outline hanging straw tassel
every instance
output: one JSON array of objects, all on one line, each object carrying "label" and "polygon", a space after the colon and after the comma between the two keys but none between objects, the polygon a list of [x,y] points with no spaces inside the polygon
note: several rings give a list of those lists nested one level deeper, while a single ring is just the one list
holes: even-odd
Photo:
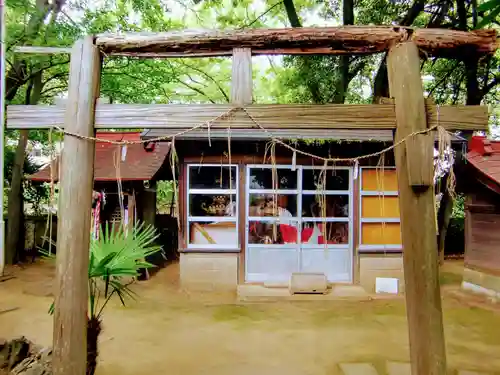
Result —
[{"label": "hanging straw tassel", "polygon": [[[272,142],[270,149],[270,154],[272,166],[272,178],[273,200],[273,217],[278,217],[279,222],[279,210],[277,206],[278,204],[278,195],[277,191],[279,187],[278,184],[279,183],[278,178],[278,174],[276,164],[276,157],[275,152],[276,142]],[[278,235],[277,230],[278,228],[276,222],[273,226],[273,242],[276,242]]]},{"label": "hanging straw tassel", "polygon": [[[49,255],[53,254],[52,253],[52,246],[53,224],[52,216],[53,206],[53,202],[55,193],[54,172],[54,165],[56,161],[54,153],[54,148],[52,136],[52,127],[49,131],[48,139],[50,150],[50,162],[49,166],[50,172],[50,190],[49,205],[49,209],[44,236],[42,240],[42,249],[44,245],[47,238],[49,243]],[[50,233],[48,238],[48,233]]]},{"label": "hanging straw tassel", "polygon": [[[227,129],[228,135],[228,154],[229,174],[229,188],[232,192],[232,166],[231,143],[231,129],[229,125]],[[232,217],[233,203],[233,193],[231,192],[230,197],[230,203],[231,211],[231,215]]]},{"label": "hanging straw tassel", "polygon": [[448,163],[449,165],[448,177],[446,183],[446,188],[452,199],[455,197],[455,192],[456,180],[454,172],[454,159],[453,152],[451,146],[451,138],[450,133],[440,126],[437,127],[438,139],[438,163],[442,163],[442,166]]},{"label": "hanging straw tassel", "polygon": [[358,179],[359,171],[359,161],[356,159],[355,161],[353,175],[353,179],[356,180]]},{"label": "hanging straw tassel", "polygon": [[[378,192],[378,198],[380,209],[380,214],[382,218],[386,218],[385,211],[385,154],[381,154],[376,169],[376,181]],[[387,242],[385,237],[386,233],[386,222],[382,222],[381,225],[382,225],[381,232],[384,244],[384,250]]]},{"label": "hanging straw tassel", "polygon": [[326,218],[327,214],[326,199],[326,192],[325,194],[326,186],[326,182],[328,166],[328,162],[329,161],[325,160],[323,166],[319,175],[319,183],[317,189],[317,194],[320,207],[320,213],[322,221],[322,230],[321,230],[323,238],[325,253],[326,257],[328,253],[326,252],[328,245],[327,232],[326,228],[327,224]]},{"label": "hanging straw tassel", "polygon": [[125,214],[123,191],[121,176],[121,145],[118,145],[115,151],[114,156],[114,164],[116,175],[117,187],[118,197],[120,209],[120,217],[121,225],[125,234],[126,230],[126,225],[124,220]]},{"label": "hanging straw tassel", "polygon": [[207,124],[207,133],[209,146],[210,148],[212,144],[211,143],[211,130],[210,125],[211,127],[211,121],[208,121]]},{"label": "hanging straw tassel", "polygon": [[170,164],[172,173],[172,177],[174,185],[174,193],[175,209],[174,213],[175,213],[177,219],[178,229],[180,232],[181,228],[181,221],[179,215],[179,210],[178,189],[176,175],[176,167],[177,157],[175,145],[175,137],[172,137],[172,139],[170,149]]}]

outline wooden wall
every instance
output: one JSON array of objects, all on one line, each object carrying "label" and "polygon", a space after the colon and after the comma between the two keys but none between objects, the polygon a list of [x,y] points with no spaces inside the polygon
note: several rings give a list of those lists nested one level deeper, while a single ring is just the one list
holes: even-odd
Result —
[{"label": "wooden wall", "polygon": [[466,207],[465,234],[466,238],[465,265],[470,268],[474,268],[483,271],[500,275],[500,197],[485,190],[481,190],[468,196]]}]

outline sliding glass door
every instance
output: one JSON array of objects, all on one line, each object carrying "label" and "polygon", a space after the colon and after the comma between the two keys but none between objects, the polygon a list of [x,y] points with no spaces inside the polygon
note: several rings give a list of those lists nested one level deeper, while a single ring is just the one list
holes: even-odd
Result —
[{"label": "sliding glass door", "polygon": [[287,282],[293,272],[324,272],[330,282],[352,282],[352,173],[350,168],[344,167],[329,168],[282,165],[273,166],[265,165],[248,165],[246,174],[246,282]]}]

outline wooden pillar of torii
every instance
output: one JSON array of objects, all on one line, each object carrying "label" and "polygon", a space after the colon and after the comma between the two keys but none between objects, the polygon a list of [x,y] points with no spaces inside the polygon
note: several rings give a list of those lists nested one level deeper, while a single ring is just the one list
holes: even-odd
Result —
[{"label": "wooden pillar of torii", "polygon": [[[90,240],[91,212],[95,147],[95,142],[72,136],[65,136],[61,159],[61,176],[58,215],[60,219],[58,224],[57,243],[58,250],[56,260],[56,292],[53,335],[53,375],[84,375],[86,371],[87,344],[88,274]],[[86,137],[92,137],[96,134],[94,129],[95,107],[99,92],[101,57],[91,35],[75,43],[71,53],[69,84],[69,95],[66,107],[64,122],[65,130]]]},{"label": "wooden pillar of torii", "polygon": [[[164,116],[172,116],[172,123],[202,123],[228,110],[225,106],[207,105],[201,111],[161,105],[129,108],[125,105],[104,105],[98,107],[97,124],[95,106],[99,91],[100,55],[97,45],[107,54],[125,56],[233,56],[233,85],[231,95],[233,105],[252,103],[250,54],[364,54],[389,51],[387,58],[390,92],[395,104],[349,106],[265,105],[255,106],[248,104],[248,110],[275,124],[277,119],[286,121],[289,127],[315,124],[319,127],[369,129],[368,125],[380,129],[395,129],[395,141],[436,124],[435,108],[424,100],[419,64],[419,49],[430,54],[447,56],[466,52],[482,54],[492,53],[497,49],[496,33],[491,30],[469,32],[425,29],[409,31],[399,27],[351,27],[333,28],[267,29],[205,32],[198,35],[171,33],[119,35],[87,37],[77,42],[71,51],[70,89],[63,125],[66,131],[87,137],[94,135],[95,128],[130,127],[160,128],[165,126]],[[433,135],[420,133],[395,148],[395,155],[398,179],[411,362],[413,375],[446,375],[446,364],[439,282],[433,194]],[[57,270],[57,285],[54,322],[54,375],[84,375],[86,367],[87,281],[90,235],[90,210],[82,209],[91,205],[95,143],[78,137],[66,136],[64,142],[60,183]],[[61,125],[59,108],[23,108],[8,110],[8,129]],[[487,112],[480,108],[444,108],[436,120],[449,129],[483,129],[487,119]],[[248,119],[240,117],[230,120],[239,127],[254,126]],[[23,52],[45,53],[39,47],[36,51],[28,49]],[[304,124],[304,113],[310,123]]]},{"label": "wooden pillar of torii", "polygon": [[[442,313],[439,280],[438,253],[436,237],[433,178],[433,156],[434,138],[432,134],[426,133],[414,136],[395,148],[395,157],[399,191],[399,200],[402,238],[406,304],[410,347],[411,373],[415,375],[446,375],[446,359]],[[388,53],[387,62],[390,94],[395,100],[396,123],[395,142],[400,140],[415,132],[428,129],[420,69],[420,60],[417,46],[412,42],[405,42],[392,47]]]}]

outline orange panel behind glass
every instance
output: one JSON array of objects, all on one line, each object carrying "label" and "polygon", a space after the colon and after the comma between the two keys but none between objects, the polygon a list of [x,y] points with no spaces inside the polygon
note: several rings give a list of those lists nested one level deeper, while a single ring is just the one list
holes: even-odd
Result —
[{"label": "orange panel behind glass", "polygon": [[396,173],[395,169],[374,169],[362,169],[362,190],[367,191],[398,191],[398,187]]},{"label": "orange panel behind glass", "polygon": [[362,229],[361,242],[362,245],[397,245],[401,244],[401,238],[400,223],[362,223],[361,225]]},{"label": "orange panel behind glass", "polygon": [[362,218],[400,218],[399,203],[399,198],[396,196],[362,196]]}]

